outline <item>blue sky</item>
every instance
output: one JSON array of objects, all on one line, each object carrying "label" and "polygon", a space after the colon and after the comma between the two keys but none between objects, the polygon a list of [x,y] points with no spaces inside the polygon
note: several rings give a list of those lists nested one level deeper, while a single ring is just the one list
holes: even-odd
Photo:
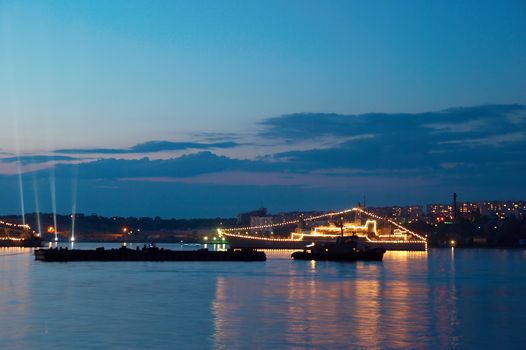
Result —
[{"label": "blue sky", "polygon": [[0,1],[0,118],[4,131],[0,140],[0,194],[11,199],[0,204],[0,212],[20,212],[17,170],[22,169],[27,209],[34,210],[34,180],[42,210],[50,209],[50,176],[56,176],[59,210],[70,211],[72,176],[78,176],[78,210],[111,215],[155,215],[174,217],[229,215],[263,204],[273,210],[338,208],[352,205],[366,194],[372,204],[415,203],[448,199],[454,190],[471,199],[526,196],[520,178],[525,175],[526,35],[526,6],[523,1],[367,1],[224,1],[204,2],[154,1]]}]

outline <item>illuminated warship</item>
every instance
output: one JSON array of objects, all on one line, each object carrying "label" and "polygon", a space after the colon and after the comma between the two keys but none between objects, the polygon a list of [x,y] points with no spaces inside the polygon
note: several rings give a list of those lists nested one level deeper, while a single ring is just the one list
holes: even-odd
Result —
[{"label": "illuminated warship", "polygon": [[[336,213],[330,213],[273,224],[257,226],[222,229],[218,229],[220,236],[225,237],[232,248],[271,249],[303,249],[313,244],[322,244],[335,242],[338,237],[346,237],[353,236],[360,244],[370,247],[381,247],[387,250],[402,250],[423,251],[427,250],[427,243],[425,238],[409,230],[393,220],[386,218],[382,218],[361,208],[352,208]],[[261,231],[268,231],[277,227],[288,226],[288,225],[299,224],[289,237],[275,237],[272,231],[266,234],[261,233]],[[326,218],[331,219],[338,218],[338,222],[330,221],[325,224],[315,225],[308,230],[302,228],[302,222],[317,222]],[[353,221],[344,221],[342,216],[352,212],[359,213]],[[386,223],[385,228],[379,229],[377,223],[380,219]],[[363,222],[361,215],[368,218]]]}]

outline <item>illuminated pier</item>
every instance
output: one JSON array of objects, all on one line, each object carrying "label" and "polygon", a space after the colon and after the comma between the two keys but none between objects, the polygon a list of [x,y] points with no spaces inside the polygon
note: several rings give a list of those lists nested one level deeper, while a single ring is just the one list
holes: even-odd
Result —
[{"label": "illuminated pier", "polygon": [[41,247],[41,239],[40,234],[33,230],[32,230],[30,226],[24,223],[21,224],[8,222],[0,220],[0,247]]}]

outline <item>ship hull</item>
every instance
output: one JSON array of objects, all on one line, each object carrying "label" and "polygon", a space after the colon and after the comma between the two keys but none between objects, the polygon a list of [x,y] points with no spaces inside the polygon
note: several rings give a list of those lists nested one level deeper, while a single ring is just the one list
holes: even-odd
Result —
[{"label": "ship hull", "polygon": [[337,253],[310,252],[306,251],[297,251],[292,254],[291,257],[296,260],[305,260],[328,261],[347,261],[351,262],[358,261],[382,261],[385,250],[380,248],[375,248],[370,250],[357,252]]},{"label": "ship hull", "polygon": [[376,245],[380,246],[387,250],[402,251],[426,251],[427,249],[427,243],[424,241],[419,241],[415,242],[370,242]]},{"label": "ship hull", "polygon": [[[287,239],[269,239],[250,236],[244,237],[240,235],[229,235],[227,232],[222,234],[227,238],[230,248],[237,248],[264,249],[304,249],[313,243],[317,244],[334,242],[336,238],[316,237],[311,237],[308,239],[303,240]],[[425,241],[410,241],[406,242],[398,241],[394,242],[378,241],[369,241],[366,243],[372,247],[378,247],[387,250],[416,251],[427,251],[427,245]]]},{"label": "ship hull", "polygon": [[231,248],[238,248],[261,249],[304,249],[309,245],[313,243],[329,243],[334,241],[334,239],[322,238],[307,240],[281,239],[274,239],[276,240],[255,237],[251,236],[245,237],[236,236],[224,234]]}]

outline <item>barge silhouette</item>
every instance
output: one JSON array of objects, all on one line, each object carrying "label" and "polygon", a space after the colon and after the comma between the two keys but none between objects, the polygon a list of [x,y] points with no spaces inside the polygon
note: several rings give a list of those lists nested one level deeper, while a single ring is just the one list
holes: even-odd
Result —
[{"label": "barge silhouette", "polygon": [[154,247],[146,247],[142,249],[130,249],[124,246],[117,249],[106,249],[102,247],[91,250],[85,250],[62,248],[39,249],[35,251],[35,260],[47,262],[91,261],[266,261],[266,256],[264,252],[246,249],[237,250],[231,249],[224,251],[210,251],[207,249],[202,249],[189,251],[181,250],[172,250]]}]

